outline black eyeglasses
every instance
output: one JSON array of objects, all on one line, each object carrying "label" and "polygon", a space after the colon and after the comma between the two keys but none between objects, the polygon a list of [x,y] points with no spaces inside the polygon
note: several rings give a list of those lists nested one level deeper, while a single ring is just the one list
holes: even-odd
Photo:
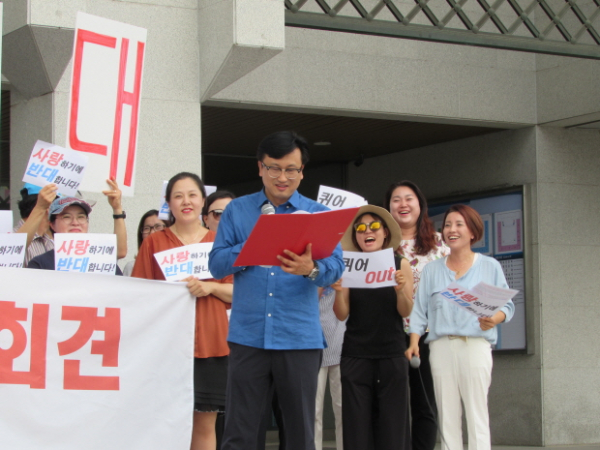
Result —
[{"label": "black eyeglasses", "polygon": [[374,221],[369,224],[363,223],[358,223],[354,225],[354,228],[357,233],[363,233],[367,231],[367,229],[374,231],[381,229],[382,225],[383,224],[379,221]]},{"label": "black eyeglasses", "polygon": [[158,223],[152,226],[144,226],[142,229],[142,233],[144,234],[148,234],[153,232],[154,231],[162,231],[165,227],[165,225],[161,223]]},{"label": "black eyeglasses", "polygon": [[208,212],[207,215],[213,214],[214,219],[216,220],[220,220],[220,218],[224,211],[223,209],[216,209]]}]

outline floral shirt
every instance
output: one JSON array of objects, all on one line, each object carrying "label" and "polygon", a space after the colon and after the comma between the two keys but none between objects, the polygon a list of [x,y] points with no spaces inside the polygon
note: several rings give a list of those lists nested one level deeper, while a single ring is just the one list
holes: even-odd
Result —
[{"label": "floral shirt", "polygon": [[[414,284],[413,285],[413,301],[417,291],[422,271],[426,264],[432,261],[446,256],[450,254],[450,249],[443,241],[440,233],[436,232],[435,235],[435,248],[426,255],[416,255],[415,245],[416,239],[402,240],[400,246],[403,256],[408,260],[413,273]],[[410,318],[405,318],[404,323],[405,331],[408,332],[408,327]]]}]

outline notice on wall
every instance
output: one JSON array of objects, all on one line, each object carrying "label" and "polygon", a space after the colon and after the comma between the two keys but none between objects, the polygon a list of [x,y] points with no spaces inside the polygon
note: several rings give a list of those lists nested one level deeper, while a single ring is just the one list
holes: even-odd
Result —
[{"label": "notice on wall", "polygon": [[142,83],[147,30],[134,26],[79,12],[77,18],[74,41],[73,60],[67,129],[67,148],[88,154],[90,160],[89,169],[80,189],[98,193],[106,189],[106,179],[115,178],[124,196],[133,196],[134,188]]},{"label": "notice on wall", "polygon": [[342,286],[349,288],[377,288],[397,285],[395,278],[395,274],[396,270],[393,249],[389,248],[384,250],[368,253],[343,251],[343,258],[345,266],[345,270],[342,276]]}]

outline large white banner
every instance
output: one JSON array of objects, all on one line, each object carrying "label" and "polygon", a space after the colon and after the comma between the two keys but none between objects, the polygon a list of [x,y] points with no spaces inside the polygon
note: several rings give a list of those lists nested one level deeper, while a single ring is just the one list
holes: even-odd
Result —
[{"label": "large white banner", "polygon": [[135,173],[135,167],[144,59],[147,31],[138,27],[79,12],[77,16],[73,54],[73,65],[67,126],[67,148],[87,153],[90,159],[85,178],[81,185],[81,190],[99,192],[107,189],[106,179],[115,177],[124,196],[133,196]]},{"label": "large white banner", "polygon": [[109,449],[146,450],[188,450],[190,445],[193,408],[193,358],[195,303],[185,285],[123,277],[99,277],[92,274],[79,274],[41,270],[0,268],[0,448],[19,450],[105,450]]}]

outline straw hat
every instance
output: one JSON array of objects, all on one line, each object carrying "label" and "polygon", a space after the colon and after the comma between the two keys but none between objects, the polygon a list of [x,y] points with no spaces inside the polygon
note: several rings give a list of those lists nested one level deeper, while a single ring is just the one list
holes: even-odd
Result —
[{"label": "straw hat", "polygon": [[354,232],[354,223],[357,218],[365,214],[374,214],[380,217],[384,222],[390,234],[389,244],[384,248],[391,248],[396,249],[399,247],[402,237],[401,229],[398,224],[388,211],[381,207],[373,205],[365,205],[360,208],[354,219],[342,237],[341,242],[343,250],[348,251],[363,251],[355,245],[352,239],[352,236]]}]

